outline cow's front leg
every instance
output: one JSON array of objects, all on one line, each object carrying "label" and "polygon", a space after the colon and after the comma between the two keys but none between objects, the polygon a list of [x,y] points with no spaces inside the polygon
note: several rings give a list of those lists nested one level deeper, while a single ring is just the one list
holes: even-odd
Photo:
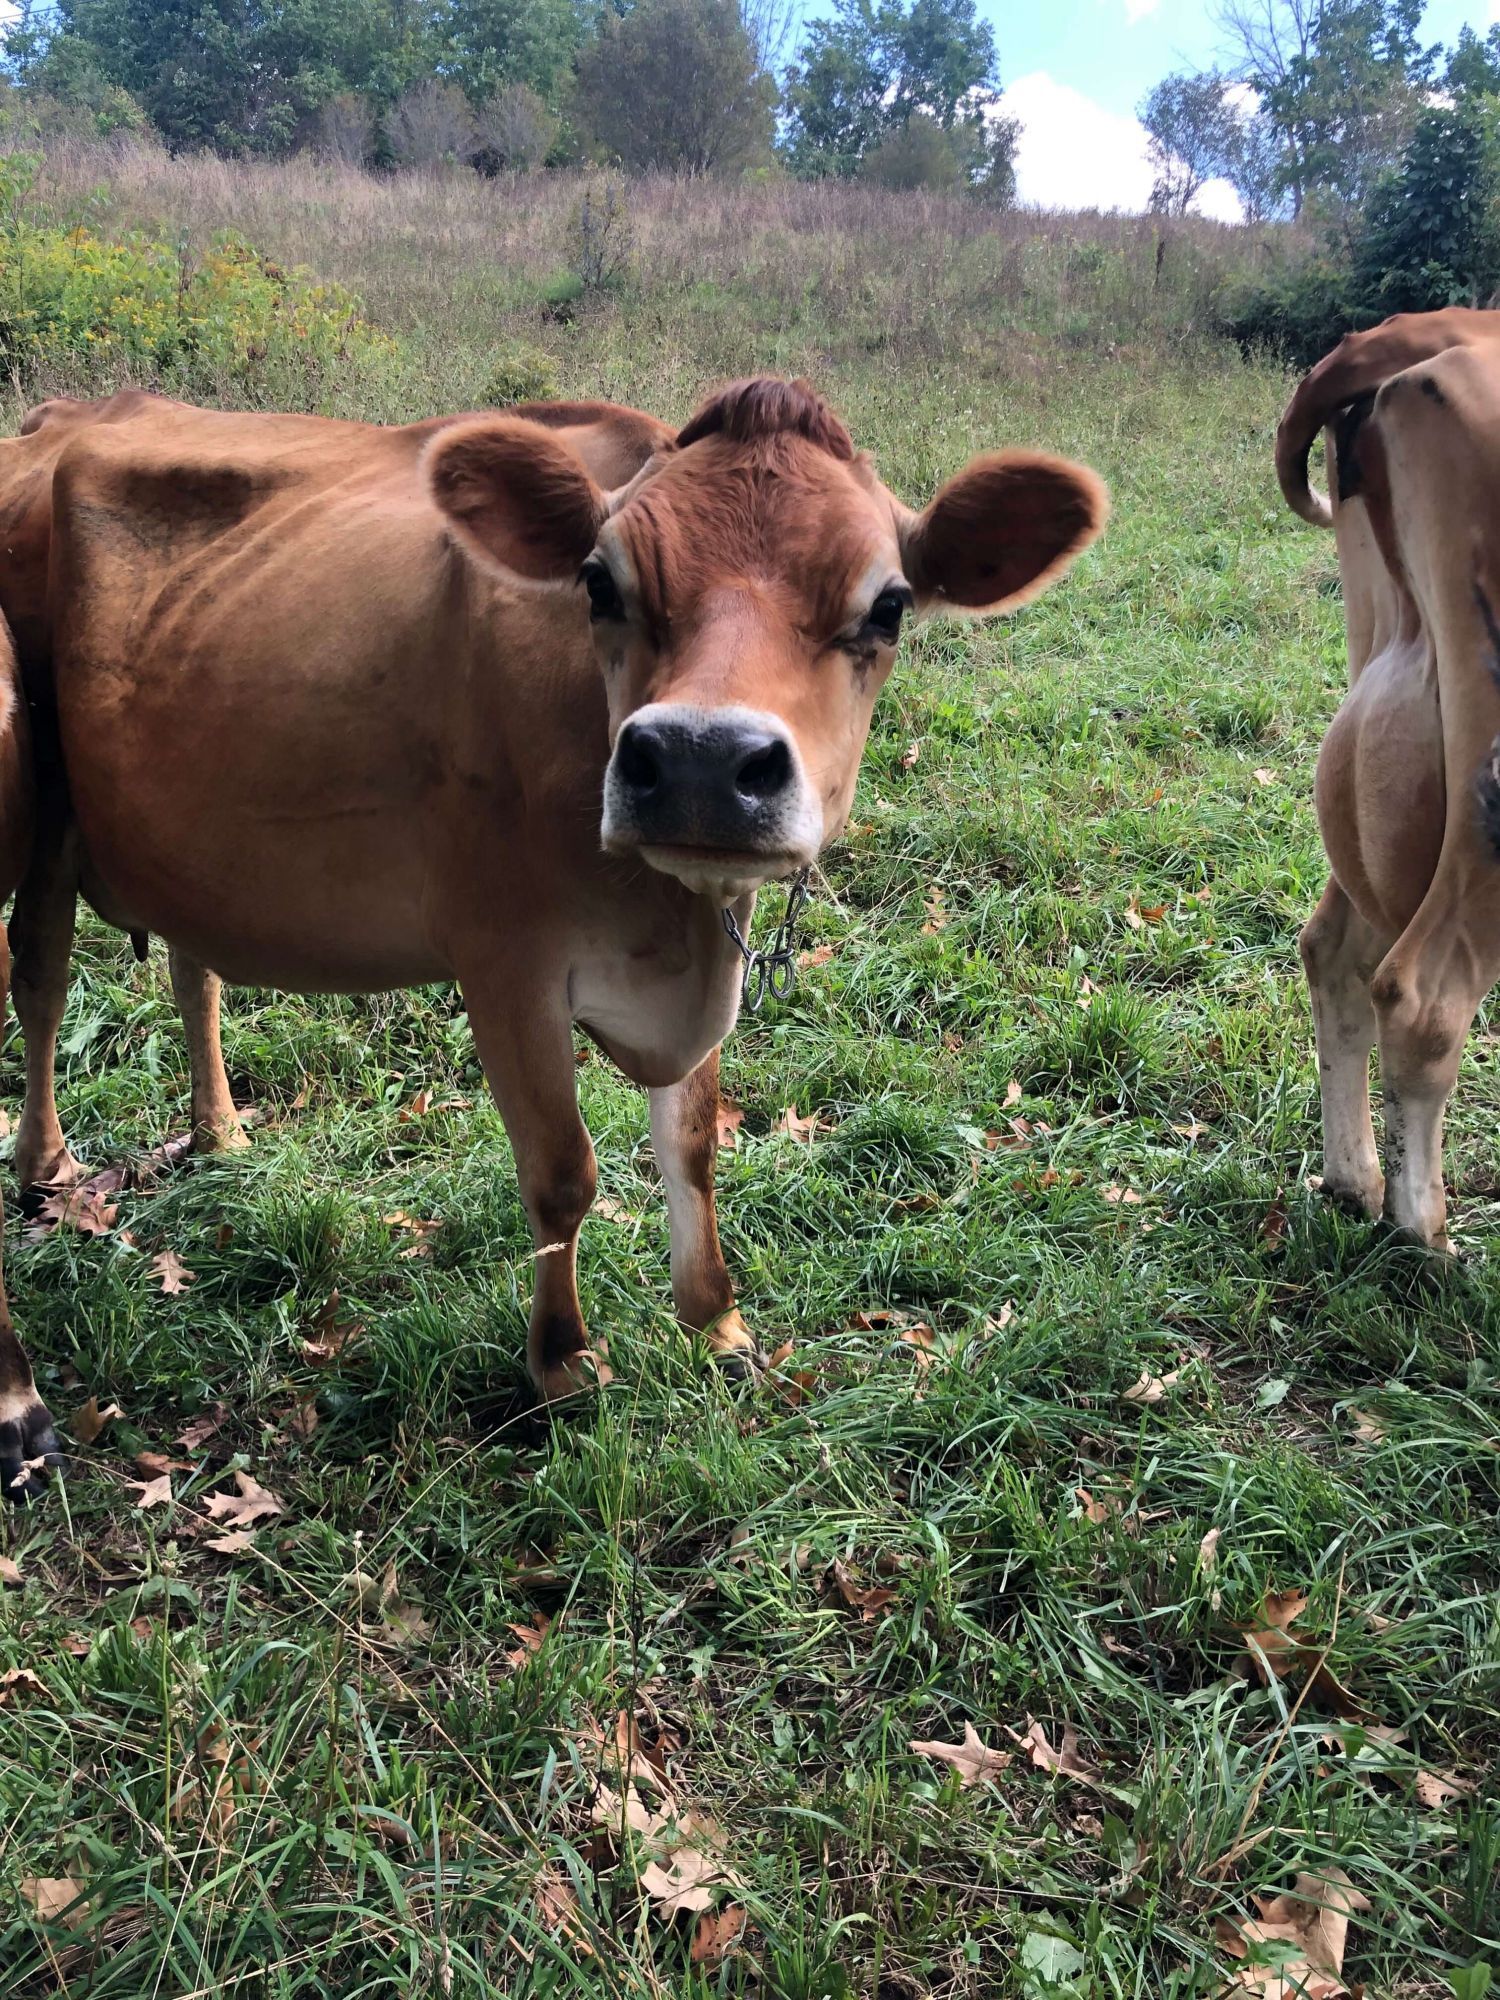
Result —
[{"label": "cow's front leg", "polygon": [[[42,1464],[61,1465],[59,1446],[48,1410],[37,1393],[30,1363],[11,1323],[3,1278],[0,1270],[0,1491],[15,1504],[37,1497],[43,1489]],[[10,974],[10,955],[4,930],[0,928],[0,1017],[3,1013]],[[0,1204],[0,1236],[3,1236],[3,1204]]]},{"label": "cow's front leg", "polygon": [[23,1202],[35,1187],[72,1185],[86,1172],[68,1149],[57,1114],[55,1090],[55,1046],[66,1004],[78,889],[76,836],[58,826],[39,827],[32,863],[16,896],[9,934],[14,955],[13,997],[25,1044],[25,1095],[13,1154]]},{"label": "cow's front leg", "polygon": [[192,1141],[195,1152],[219,1152],[243,1148],[250,1143],[232,1097],[223,1061],[220,1026],[220,977],[174,946],[168,952],[171,984],[183,1023],[190,1068]]},{"label": "cow's front leg", "polygon": [[558,1399],[611,1379],[602,1351],[591,1346],[576,1289],[577,1232],[594,1199],[597,1177],[592,1145],[577,1108],[572,1032],[561,985],[555,994],[519,984],[508,967],[505,974],[463,985],[476,1047],[511,1142],[521,1195],[533,1233],[535,1278],[528,1337],[528,1369],[544,1400]]},{"label": "cow's front leg", "polygon": [[665,1188],[669,1217],[672,1290],[678,1319],[686,1331],[704,1333],[708,1347],[733,1372],[744,1374],[762,1365],[764,1360],[737,1307],[720,1244],[717,1226],[714,1173],[718,1147],[719,1055],[717,1048],[682,1083],[648,1092],[652,1141]]}]

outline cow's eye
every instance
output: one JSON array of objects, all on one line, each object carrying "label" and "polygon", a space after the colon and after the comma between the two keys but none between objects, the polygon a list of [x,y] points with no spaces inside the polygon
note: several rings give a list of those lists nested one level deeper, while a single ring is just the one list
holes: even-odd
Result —
[{"label": "cow's eye", "polygon": [[623,620],[626,614],[624,602],[616,582],[607,565],[599,558],[591,558],[582,566],[581,577],[589,596],[591,618],[594,622]]},{"label": "cow's eye", "polygon": [[867,628],[877,639],[893,645],[899,637],[903,615],[911,603],[909,592],[893,588],[882,592],[874,601],[867,616]]}]

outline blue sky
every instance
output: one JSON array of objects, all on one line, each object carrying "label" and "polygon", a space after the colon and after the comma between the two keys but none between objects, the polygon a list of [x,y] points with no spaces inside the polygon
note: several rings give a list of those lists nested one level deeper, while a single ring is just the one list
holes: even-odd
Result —
[{"label": "blue sky", "polygon": [[[980,0],[980,10],[994,25],[1008,109],[1024,121],[1017,174],[1022,201],[1048,207],[1144,207],[1151,178],[1134,109],[1154,83],[1173,69],[1206,67],[1224,58],[1223,39],[1204,0],[1029,0],[1021,7]],[[1424,39],[1451,44],[1465,20],[1482,32],[1500,15],[1500,0],[1433,0],[1423,20]],[[1204,212],[1230,216],[1239,208],[1230,190],[1214,186],[1200,200]]]}]

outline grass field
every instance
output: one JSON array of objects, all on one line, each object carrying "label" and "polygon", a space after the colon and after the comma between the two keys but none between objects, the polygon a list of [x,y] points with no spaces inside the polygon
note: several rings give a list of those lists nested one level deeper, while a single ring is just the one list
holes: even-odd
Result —
[{"label": "grass field", "polygon": [[[1114,524],[1066,585],[1009,623],[928,626],[911,639],[876,721],[849,838],[825,858],[796,997],[727,1045],[725,1090],[745,1115],[719,1176],[729,1266],[779,1373],[757,1389],[727,1386],[671,1326],[666,1233],[640,1096],[594,1055],[577,1072],[602,1184],[581,1257],[584,1303],[617,1377],[587,1408],[538,1412],[523,1381],[530,1236],[454,991],[356,1000],[227,995],[228,1064],[259,1120],[248,1154],[195,1163],[121,1197],[112,1233],[7,1237],[11,1293],[52,1408],[122,1407],[45,1503],[3,1529],[22,1581],[0,1593],[0,1966],[9,1995],[691,1995],[1182,2000],[1224,1988],[1216,1922],[1334,1867],[1368,1900],[1350,1926],[1345,1978],[1371,1995],[1478,1995],[1500,1952],[1497,1580],[1500,1040],[1478,1025],[1455,1102],[1448,1158],[1463,1262],[1444,1268],[1319,1200],[1315,1073],[1295,936],[1323,881],[1310,774],[1343,674],[1335,552],[1279,505],[1269,459],[1285,378],[1194,335],[1182,291],[1153,307],[1152,241],[1132,224],[961,237],[937,209],[799,223],[781,196],[676,195],[699,269],[668,270],[662,190],[643,209],[634,280],[565,323],[542,318],[534,289],[565,257],[563,196],[437,184],[400,194],[127,162],[102,205],[110,222],[242,222],[261,248],[352,282],[403,344],[399,370],[327,393],[385,418],[473,402],[495,345],[524,339],[551,352],[564,393],[607,393],[682,418],[712,381],[758,368],[811,374],[910,500],[985,444],[1034,442],[1089,460],[1113,485]],[[88,927],[64,1037],[63,1120],[94,1164],[135,1157],[184,1124],[186,1074],[163,958]],[[1306,1594],[1297,1669],[1263,1687],[1246,1652],[1270,1594]],[[203,1507],[243,1470],[281,1500],[243,1548],[214,1550]],[[958,1741],[968,1723],[1011,1763],[969,1788],[911,1741]],[[171,1503],[139,1508],[139,1452],[174,1458]],[[34,1877],[77,1883],[87,1904],[43,1926]],[[1034,1720],[1084,1774],[1045,1771],[1016,1742]],[[667,1898],[717,1864],[713,1927]],[[194,1282],[165,1296],[149,1266],[167,1248]],[[820,1121],[810,1145],[781,1128],[789,1106]],[[0,1087],[13,1114],[22,1070],[11,1040]],[[1016,241],[1031,279],[998,282]],[[626,1816],[619,1744],[637,1771]]]}]

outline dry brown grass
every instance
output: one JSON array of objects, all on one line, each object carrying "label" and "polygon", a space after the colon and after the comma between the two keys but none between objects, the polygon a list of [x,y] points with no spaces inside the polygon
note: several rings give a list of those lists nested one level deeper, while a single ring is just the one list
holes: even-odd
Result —
[{"label": "dry brown grass", "polygon": [[[867,344],[944,352],[969,329],[1023,328],[1087,346],[1141,338],[1178,343],[1209,329],[1215,295],[1227,279],[1276,255],[1271,235],[1199,220],[997,211],[955,196],[890,191],[845,183],[731,183],[656,177],[632,180],[625,189],[635,247],[631,274],[637,291],[666,299],[710,287],[732,296],[753,289],[762,324],[769,308],[788,327],[808,311],[857,323]],[[175,159],[139,143],[106,150],[63,144],[51,151],[42,182],[49,205],[65,207],[88,199],[107,226],[149,226],[200,244],[222,229],[237,229],[269,254],[302,262],[358,287],[373,317],[392,329],[492,342],[501,322],[536,319],[547,291],[568,273],[568,230],[586,180],[580,173],[539,174],[485,181],[464,170],[378,176],[306,155],[278,162],[229,162],[208,155]]]}]

